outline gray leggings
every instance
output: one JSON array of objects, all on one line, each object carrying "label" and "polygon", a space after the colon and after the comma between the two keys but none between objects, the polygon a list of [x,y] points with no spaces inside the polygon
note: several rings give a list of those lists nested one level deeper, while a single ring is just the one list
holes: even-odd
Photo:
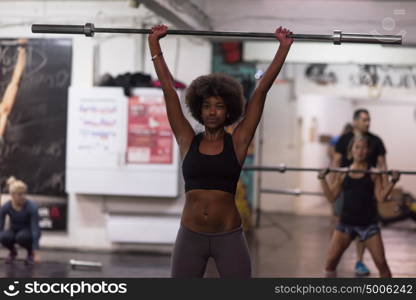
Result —
[{"label": "gray leggings", "polygon": [[201,233],[195,232],[181,225],[179,230],[177,236],[172,256],[171,276],[175,278],[188,278],[203,277],[205,272],[206,265],[209,257],[214,257],[220,277],[225,278],[251,278],[251,267],[249,254],[246,240],[241,227],[229,232],[219,233]]}]

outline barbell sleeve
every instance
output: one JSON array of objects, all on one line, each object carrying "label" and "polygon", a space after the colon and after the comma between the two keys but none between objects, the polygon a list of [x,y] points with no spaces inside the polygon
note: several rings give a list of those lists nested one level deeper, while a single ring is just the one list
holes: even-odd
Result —
[{"label": "barbell sleeve", "polygon": [[32,32],[35,33],[42,33],[63,34],[84,34],[87,36],[91,37],[93,36],[96,29],[95,29],[93,24],[91,23],[87,23],[84,25],[64,25],[42,24],[33,24],[32,27]]}]

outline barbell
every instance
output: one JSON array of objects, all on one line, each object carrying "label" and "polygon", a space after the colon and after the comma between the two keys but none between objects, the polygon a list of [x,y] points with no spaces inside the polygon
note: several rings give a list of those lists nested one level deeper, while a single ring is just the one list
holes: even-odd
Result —
[{"label": "barbell", "polygon": [[262,189],[261,188],[260,193],[271,194],[279,194],[286,195],[299,196],[303,195],[316,196],[324,196],[324,193],[321,192],[305,191],[298,189]]},{"label": "barbell", "polygon": [[[243,170],[250,171],[270,171],[283,173],[287,171],[315,172],[319,172],[327,168],[314,168],[292,167],[288,167],[284,164],[280,164],[279,166],[247,166],[243,168]],[[377,174],[383,174],[392,175],[394,171],[398,172],[402,175],[416,175],[416,171],[384,170],[354,170],[347,168],[328,168],[328,172],[341,173],[354,173]]]},{"label": "barbell", "polygon": [[102,268],[102,264],[101,262],[83,261],[72,259],[70,259],[69,264],[72,270],[73,269],[79,268],[92,269],[100,269]]},{"label": "barbell", "polygon": [[[339,30],[334,30],[332,34],[289,34],[286,36],[295,39],[293,40],[303,41],[332,42],[338,45],[342,43],[386,44],[402,44],[402,35],[386,35],[366,34],[344,33]],[[133,34],[149,34],[151,29],[119,28],[96,28],[93,23],[87,23],[84,25],[68,25],[46,24],[32,24],[32,33],[66,34],[84,34],[85,36],[92,37],[96,33],[110,33]],[[185,35],[206,36],[221,37],[244,38],[250,38],[275,39],[275,35],[272,33],[250,32],[237,32],[215,31],[181,30],[169,30],[166,32],[170,35]]]}]

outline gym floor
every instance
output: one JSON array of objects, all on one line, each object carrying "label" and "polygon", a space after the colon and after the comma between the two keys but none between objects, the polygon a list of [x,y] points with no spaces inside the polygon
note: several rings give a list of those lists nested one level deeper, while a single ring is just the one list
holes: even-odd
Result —
[{"label": "gym floor", "polygon": [[[330,232],[333,225],[328,217],[308,216],[299,216],[279,214],[262,214],[261,226],[254,233],[247,236],[252,259],[253,277],[322,277],[326,253],[329,245]],[[170,255],[141,253],[98,253],[55,250],[41,250],[42,263],[32,266],[25,266],[23,262],[24,254],[22,250],[19,259],[12,265],[5,265],[3,257],[8,254],[3,248],[0,252],[0,277],[14,278],[19,277],[53,277],[57,278],[74,277],[153,277],[169,277]],[[382,234],[385,246],[387,259],[394,277],[416,277],[416,238],[416,222],[407,220],[382,227]],[[338,277],[355,277],[354,271],[355,259],[355,244],[352,244],[343,257],[338,267]],[[102,269],[71,269],[68,263],[70,259],[99,262],[103,265]],[[371,271],[370,277],[377,277],[378,273],[369,253],[367,251],[364,260]],[[214,263],[211,259],[208,264],[205,277],[218,277]]]}]

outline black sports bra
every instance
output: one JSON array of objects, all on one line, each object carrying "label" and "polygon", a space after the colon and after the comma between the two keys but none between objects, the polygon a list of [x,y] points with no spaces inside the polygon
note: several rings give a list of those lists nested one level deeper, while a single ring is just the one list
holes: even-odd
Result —
[{"label": "black sports bra", "polygon": [[203,133],[198,133],[193,139],[190,147],[183,161],[182,167],[183,175],[185,182],[185,192],[195,189],[206,189],[219,190],[235,194],[237,185],[241,170],[241,167],[235,153],[233,144],[232,137],[228,132],[224,134],[223,150],[221,153],[214,155],[202,154],[199,150],[199,146],[203,136]]}]

